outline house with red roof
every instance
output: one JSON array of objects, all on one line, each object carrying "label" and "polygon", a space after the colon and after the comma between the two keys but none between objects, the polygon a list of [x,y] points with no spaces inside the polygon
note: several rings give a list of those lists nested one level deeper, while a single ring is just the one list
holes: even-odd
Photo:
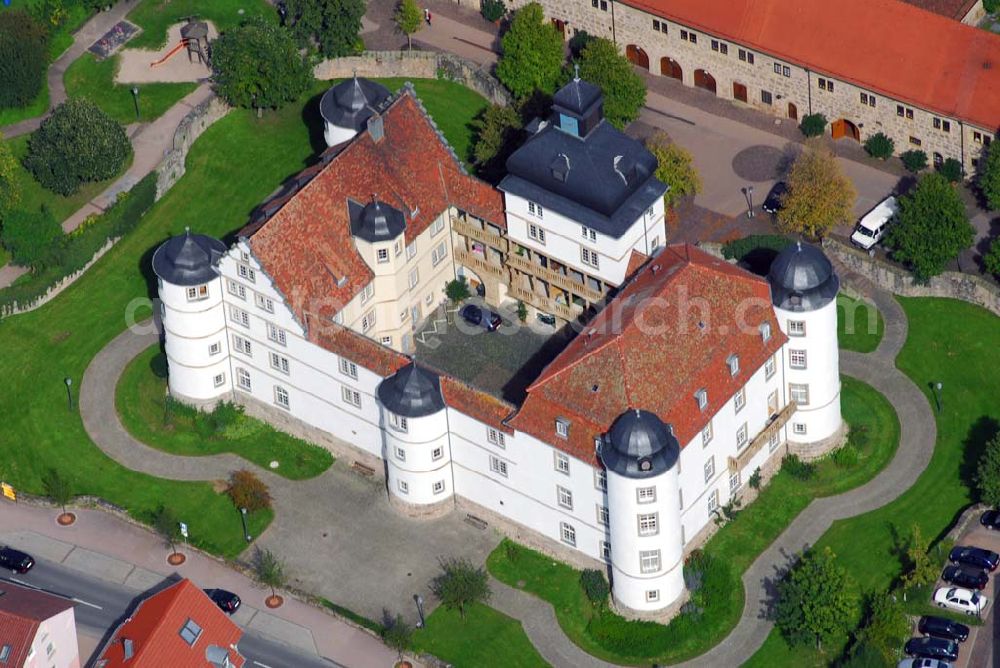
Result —
[{"label": "house with red roof", "polygon": [[15,666],[21,668],[79,668],[81,664],[74,612],[75,603],[69,599],[7,581],[0,583],[0,666]]},{"label": "house with red roof", "polygon": [[95,668],[241,668],[246,663],[237,646],[243,631],[200,589],[189,580],[183,579],[141,601],[133,612],[115,631],[101,650],[93,664]]}]

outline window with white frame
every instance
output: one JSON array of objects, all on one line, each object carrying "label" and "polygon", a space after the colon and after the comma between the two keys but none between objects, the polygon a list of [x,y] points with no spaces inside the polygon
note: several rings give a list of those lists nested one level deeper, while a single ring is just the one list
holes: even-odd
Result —
[{"label": "window with white frame", "polygon": [[342,400],[346,403],[359,408],[361,407],[361,396],[359,392],[349,387],[343,386],[342,389]]},{"label": "window with white frame", "polygon": [[528,229],[529,237],[537,241],[541,244],[545,245],[545,230],[533,224],[529,224]]},{"label": "window with white frame", "polygon": [[365,314],[362,319],[362,328],[363,332],[367,332],[374,326],[375,322],[375,313],[374,309]]},{"label": "window with white frame", "polygon": [[719,508],[718,493],[717,489],[711,492],[708,497],[707,504],[708,511],[710,514],[715,512]]},{"label": "window with white frame", "polygon": [[647,590],[645,593],[646,601],[650,603],[658,602],[660,599],[660,592],[657,588],[657,590]]},{"label": "window with white frame", "polygon": [[339,361],[339,369],[341,373],[354,379],[358,379],[358,374],[357,365],[353,362],[345,358],[341,357]]},{"label": "window with white frame", "polygon": [[748,430],[747,423],[743,423],[737,430],[736,436],[737,450],[741,449],[747,445],[748,441]]},{"label": "window with white frame", "polygon": [[564,522],[560,522],[560,539],[565,543],[572,546],[576,546],[576,532],[573,526]]},{"label": "window with white frame", "polygon": [[410,316],[409,309],[404,308],[400,313],[399,317],[400,323],[404,323],[408,321]]},{"label": "window with white frame", "polygon": [[771,337],[771,328],[770,323],[765,322],[760,325],[759,329],[761,336],[763,342],[765,343],[769,341]]},{"label": "window with white frame", "polygon": [[290,409],[288,390],[280,386],[274,386],[275,401],[276,405],[286,409]]},{"label": "window with white frame", "polygon": [[407,495],[409,490],[407,481],[399,480],[397,482],[397,486],[400,492]]},{"label": "window with white frame", "polygon": [[225,382],[225,373],[221,373],[214,376],[213,382],[215,387],[223,386]]},{"label": "window with white frame", "polygon": [[394,455],[398,461],[406,461],[406,453],[404,449],[398,446],[394,446]]},{"label": "window with white frame", "polygon": [[730,474],[729,481],[729,490],[731,495],[737,491],[738,491],[741,485],[741,475],[739,471],[735,471]]},{"label": "window with white frame", "polygon": [[271,367],[285,374],[289,374],[289,363],[288,358],[280,355],[274,352],[270,352],[269,355]]},{"label": "window with white frame", "polygon": [[432,491],[435,495],[443,493],[445,490],[445,480],[439,480],[434,482],[432,486]]},{"label": "window with white frame", "polygon": [[803,384],[789,383],[789,395],[790,399],[799,405],[804,406],[809,404],[809,392],[807,384]]},{"label": "window with white frame", "polygon": [[599,268],[599,258],[597,252],[581,246],[581,259],[583,263],[594,268]]},{"label": "window with white frame", "polygon": [[221,353],[221,342],[215,342],[209,345],[209,356],[213,356],[217,355]]},{"label": "window with white frame", "polygon": [[797,350],[789,349],[789,363],[791,368],[798,369],[806,369],[806,350]]},{"label": "window with white frame", "polygon": [[704,479],[706,483],[710,482],[714,476],[715,471],[714,456],[710,456],[704,465]]},{"label": "window with white frame", "polygon": [[765,376],[767,380],[774,376],[776,369],[775,359],[773,355],[765,361]]},{"label": "window with white frame", "polygon": [[408,281],[409,288],[412,290],[418,285],[419,281],[419,273],[417,268],[415,268],[409,272]]},{"label": "window with white frame", "polygon": [[274,304],[272,299],[260,293],[255,293],[255,302],[258,307],[269,313],[274,313]]},{"label": "window with white frame", "polygon": [[713,438],[714,434],[712,421],[710,420],[705,426],[702,431],[701,434],[703,446],[707,446]]},{"label": "window with white frame", "polygon": [[401,240],[396,240],[393,247],[395,257],[398,256],[402,253],[402,248],[403,248]]},{"label": "window with white frame", "polygon": [[572,510],[573,506],[573,497],[571,491],[561,486],[557,486],[557,501],[560,506],[569,510]]},{"label": "window with white frame", "polygon": [[443,447],[439,447],[432,449],[432,461],[440,460],[443,456]]},{"label": "window with white frame", "polygon": [[237,282],[230,279],[227,283],[228,292],[233,295],[241,299],[246,300],[246,290],[245,286]]},{"label": "window with white frame", "polygon": [[415,257],[417,250],[416,245],[416,241],[415,241],[406,246],[406,253],[407,261]]},{"label": "window with white frame", "polygon": [[695,398],[698,406],[700,410],[705,410],[708,404],[708,399],[707,390],[703,389],[699,389],[695,394]]},{"label": "window with white frame", "polygon": [[644,550],[639,552],[640,560],[640,573],[647,574],[658,572],[661,568],[661,552],[658,550]]},{"label": "window with white frame", "polygon": [[650,536],[658,534],[658,513],[648,513],[646,514],[639,514],[637,520],[639,536]]},{"label": "window with white frame", "polygon": [[594,475],[594,479],[595,489],[602,491],[607,491],[607,474],[605,470],[601,469],[595,469]]},{"label": "window with white frame", "polygon": [[768,448],[769,452],[773,452],[778,447],[780,440],[779,432],[776,430],[770,434],[768,441]]},{"label": "window with white frame", "polygon": [[736,376],[738,373],[740,368],[738,355],[732,353],[727,359],[727,365],[731,376]]},{"label": "window with white frame", "polygon": [[245,311],[233,305],[230,305],[230,320],[245,327],[249,327],[249,314]]},{"label": "window with white frame", "polygon": [[557,418],[555,421],[555,428],[556,434],[562,438],[567,439],[569,431],[570,426],[570,422],[563,418]]},{"label": "window with white frame", "polygon": [[392,346],[393,340],[392,336],[381,336],[380,339],[380,343],[385,346],[390,347]]},{"label": "window with white frame", "polygon": [[443,216],[439,216],[438,218],[433,221],[430,228],[431,232],[431,236],[437,235],[440,231],[444,229],[444,220]]},{"label": "window with white frame", "polygon": [[602,540],[599,543],[600,553],[603,560],[610,563],[611,557],[611,547],[610,542]]},{"label": "window with white frame", "polygon": [[368,283],[360,294],[360,304],[363,305],[370,299],[373,297],[374,291],[374,283]]},{"label": "window with white frame", "polygon": [[739,60],[745,62],[749,64],[754,64],[755,58],[755,54],[751,52],[747,51],[743,49],[739,49],[738,53],[739,57]]},{"label": "window with white frame", "polygon": [[609,526],[609,511],[607,507],[597,503],[596,508],[597,524],[604,526]]},{"label": "window with white frame", "polygon": [[596,231],[585,226],[581,226],[582,236],[585,240],[592,242],[596,242],[597,238],[596,235]]},{"label": "window with white frame", "polygon": [[287,345],[287,339],[286,332],[272,323],[267,323],[267,327],[268,337],[270,340],[283,346]]},{"label": "window with white frame", "polygon": [[788,332],[789,336],[804,336],[806,333],[805,321],[788,320]]},{"label": "window with white frame", "polygon": [[408,419],[404,416],[393,413],[389,413],[389,423],[391,428],[397,431],[404,432],[404,433],[408,431]]},{"label": "window with white frame", "polygon": [[529,214],[533,215],[541,219],[544,213],[543,208],[539,205],[533,202],[529,201],[528,204],[528,210]]},{"label": "window with white frame", "polygon": [[807,426],[803,423],[793,423],[793,433],[799,435],[803,435],[807,433]]},{"label": "window with white frame", "polygon": [[245,369],[237,367],[236,371],[237,375],[237,381],[238,387],[246,391],[251,391],[251,378],[249,372]]},{"label": "window with white frame", "polygon": [[206,299],[208,296],[208,285],[202,285],[189,287],[186,289],[187,301],[200,301]]},{"label": "window with white frame", "polygon": [[656,490],[655,486],[650,486],[648,487],[641,487],[636,489],[637,503],[642,504],[654,503],[656,500]]},{"label": "window with white frame", "polygon": [[237,267],[238,276],[251,282],[255,282],[255,270],[244,264],[238,264]]},{"label": "window with white frame", "polygon": [[389,263],[389,252],[387,248],[380,248],[376,250],[377,263]]},{"label": "window with white frame", "polygon": [[447,257],[447,242],[442,240],[432,251],[432,265],[435,266]]},{"label": "window with white frame", "polygon": [[505,447],[505,437],[504,433],[493,427],[487,427],[487,438],[490,443],[501,447]]},{"label": "window with white frame", "polygon": [[567,454],[560,452],[555,452],[555,469],[560,472],[568,475],[570,471],[570,462]]},{"label": "window with white frame", "polygon": [[234,350],[240,353],[248,356],[252,356],[252,349],[250,340],[234,334],[232,338]]},{"label": "window with white frame", "polygon": [[508,463],[504,460],[492,455],[490,457],[490,470],[495,473],[504,477],[508,477]]},{"label": "window with white frame", "polygon": [[743,409],[746,404],[746,392],[744,387],[739,390],[734,396],[734,406],[735,412],[739,412]]}]

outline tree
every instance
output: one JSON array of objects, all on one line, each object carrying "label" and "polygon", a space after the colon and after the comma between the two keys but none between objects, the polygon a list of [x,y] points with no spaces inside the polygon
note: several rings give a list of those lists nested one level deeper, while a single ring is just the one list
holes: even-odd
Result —
[{"label": "tree", "polygon": [[664,196],[664,203],[667,208],[674,206],[681,198],[699,193],[702,186],[699,174],[693,164],[693,157],[688,151],[671,141],[669,136],[665,132],[658,130],[646,142],[646,147],[656,158],[658,162],[656,177],[668,185],[668,189]]},{"label": "tree", "polygon": [[3,226],[0,230],[0,241],[10,253],[15,264],[38,270],[56,264],[64,235],[62,228],[45,206],[36,211],[12,210],[3,217]]},{"label": "tree", "polygon": [[412,50],[411,36],[415,33],[422,27],[423,17],[421,10],[415,0],[399,0],[394,18],[396,24],[399,29],[407,38],[408,50]]},{"label": "tree", "polygon": [[83,183],[105,180],[118,175],[124,167],[131,152],[131,145],[122,127],[89,100],[74,98],[58,106],[30,138],[24,165],[41,185],[54,192],[66,196],[75,193]]},{"label": "tree", "polygon": [[983,261],[985,270],[1000,280],[1000,236],[993,239],[987,252],[983,257]]},{"label": "tree", "polygon": [[48,32],[45,26],[27,13],[19,10],[0,12],[0,108],[23,107],[31,103],[41,93],[48,64]]},{"label": "tree", "polygon": [[457,304],[469,298],[471,294],[469,288],[468,284],[464,276],[460,276],[446,284],[445,294],[452,303]]},{"label": "tree", "polygon": [[814,642],[818,648],[822,647],[822,642],[842,633],[850,627],[857,601],[853,583],[843,568],[837,565],[834,552],[828,547],[823,550],[807,549],[778,585],[778,600],[776,606],[776,626],[791,644],[797,645]]},{"label": "tree", "polygon": [[286,12],[284,18],[284,24],[302,47],[315,46],[321,55],[327,58],[334,58],[354,55],[363,51],[363,43],[359,37],[361,26],[361,19],[365,12],[365,0],[285,0]]},{"label": "tree", "polygon": [[812,144],[795,161],[787,178],[788,190],[778,215],[778,225],[784,232],[797,232],[811,238],[820,238],[836,226],[853,221],[853,207],[857,192],[852,183],[842,172],[832,153],[824,147]]},{"label": "tree", "polygon": [[[858,635],[858,643],[851,655],[858,661],[857,665],[877,665],[884,662],[885,665],[895,665],[899,658],[899,650],[909,636],[911,629],[911,624],[901,604],[894,595],[886,592],[871,595],[868,599],[866,621]],[[868,656],[870,660],[867,664],[860,660],[864,656]]]},{"label": "tree", "polygon": [[260,583],[270,588],[272,597],[276,596],[276,589],[284,586],[287,579],[284,564],[280,558],[269,550],[256,547],[252,563],[254,576]]},{"label": "tree", "polygon": [[176,552],[176,544],[180,542],[182,538],[179,519],[175,512],[172,508],[161,505],[154,514],[153,523],[154,529],[169,546],[172,552]]},{"label": "tree", "polygon": [[409,647],[411,643],[413,634],[413,629],[398,613],[394,618],[386,614],[383,622],[381,636],[385,645],[397,652],[398,659],[402,662],[403,654]]},{"label": "tree", "polygon": [[900,158],[905,168],[912,173],[918,172],[926,168],[928,163],[927,154],[921,150],[912,149],[901,153]]},{"label": "tree", "polygon": [[998,434],[988,442],[979,458],[975,475],[976,492],[980,501],[995,508],[1000,506],[1000,434]]},{"label": "tree", "polygon": [[236,28],[225,32],[213,43],[212,62],[216,90],[230,105],[260,110],[264,108],[278,108],[298,98],[310,84],[311,78],[310,68],[287,33],[262,19],[250,19]]},{"label": "tree", "polygon": [[978,185],[991,210],[1000,210],[1000,141],[993,141],[988,148],[984,150],[979,160]]},{"label": "tree", "polygon": [[939,173],[929,173],[921,177],[912,193],[899,199],[898,222],[888,228],[885,241],[895,259],[907,265],[918,281],[923,282],[942,272],[947,264],[972,243],[975,233],[968,219],[963,202],[953,186]]},{"label": "tree", "polygon": [[14,155],[9,144],[3,140],[3,136],[0,132],[0,222],[2,222],[4,211],[12,210],[20,201],[21,189],[20,181],[18,177],[19,167],[17,159]]},{"label": "tree", "polygon": [[466,607],[475,603],[488,601],[491,595],[487,573],[481,568],[476,566],[464,559],[456,558],[441,561],[442,573],[435,578],[431,585],[431,589],[446,608],[457,608],[463,620]]},{"label": "tree", "polygon": [[267,485],[251,471],[245,469],[231,472],[229,484],[226,493],[238,509],[246,508],[249,513],[271,508],[271,499]]},{"label": "tree", "polygon": [[537,89],[548,94],[553,94],[562,77],[562,67],[564,56],[564,46],[563,37],[552,23],[546,20],[541,6],[533,1],[515,12],[510,28],[501,40],[501,56],[496,68],[496,77],[518,98],[528,96]]},{"label": "tree", "polygon": [[473,149],[473,157],[479,177],[489,181],[496,181],[505,174],[505,164],[507,159],[520,143],[522,136],[522,125],[521,118],[515,110],[508,106],[494,104],[487,107],[473,120],[472,125],[475,135],[475,143]]},{"label": "tree", "polygon": [[938,571],[929,554],[929,542],[924,540],[919,525],[914,524],[911,529],[911,534],[908,541],[906,554],[907,564],[906,572],[903,576],[902,581],[905,587],[923,586],[934,583],[938,576]]},{"label": "tree", "polygon": [[961,162],[954,158],[947,158],[938,168],[938,172],[947,179],[950,183],[957,183],[962,179],[964,172]]},{"label": "tree", "polygon": [[61,475],[58,470],[50,467],[42,477],[42,483],[47,497],[54,503],[61,507],[64,513],[66,512],[66,505],[71,501],[74,496],[72,486],[69,480]]},{"label": "tree", "polygon": [[826,117],[820,113],[805,115],[799,125],[800,130],[804,136],[811,138],[824,134],[827,123]]},{"label": "tree", "polygon": [[637,118],[642,107],[645,103],[647,91],[643,80],[635,71],[631,63],[618,50],[616,45],[603,37],[589,40],[582,50],[579,65],[579,74],[581,78],[601,88],[604,96],[604,116],[615,128],[622,129],[629,123]]},{"label": "tree", "polygon": [[892,156],[894,152],[894,141],[882,132],[878,132],[870,136],[864,143],[864,148],[872,157],[885,160]]}]

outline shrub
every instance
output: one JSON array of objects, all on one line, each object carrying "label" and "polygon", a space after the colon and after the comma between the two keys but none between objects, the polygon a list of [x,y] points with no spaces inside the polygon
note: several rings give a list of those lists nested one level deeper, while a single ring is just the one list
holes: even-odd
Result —
[{"label": "shrub", "polygon": [[470,297],[470,292],[468,284],[464,276],[462,276],[447,283],[445,292],[449,300],[456,304],[461,302]]},{"label": "shrub", "polygon": [[983,261],[985,270],[1000,280],[1000,236],[992,240],[988,251],[983,257]]},{"label": "shrub", "polygon": [[120,173],[131,152],[131,145],[122,127],[91,102],[84,99],[71,99],[54,110],[52,114],[31,137],[24,165],[41,185],[52,191],[65,196],[76,192],[83,183],[108,179]]},{"label": "shrub", "polygon": [[580,30],[570,38],[568,44],[573,59],[579,58],[583,50],[595,37],[586,31],[584,30]]},{"label": "shrub", "polygon": [[894,152],[894,141],[882,132],[878,132],[867,139],[864,143],[864,148],[872,157],[885,160],[892,156]]},{"label": "shrub", "polygon": [[588,599],[594,604],[600,604],[606,601],[610,592],[610,587],[602,572],[596,569],[586,569],[581,572],[580,581],[582,587]]},{"label": "shrub", "polygon": [[518,318],[520,322],[524,323],[527,318],[527,308],[523,301],[518,301],[516,313]]},{"label": "shrub", "polygon": [[403,654],[411,645],[413,633],[413,628],[398,614],[394,617],[389,616],[386,611],[380,635],[384,643],[391,649],[395,650],[400,661],[402,660]]},{"label": "shrub", "polygon": [[760,249],[772,250],[777,254],[790,244],[791,240],[787,237],[779,235],[764,235],[751,235],[724,243],[721,250],[724,258],[742,261],[751,253]]},{"label": "shrub", "polygon": [[787,454],[782,460],[782,469],[788,472],[794,478],[801,480],[809,480],[814,476],[816,467],[814,463],[802,461],[797,454]]},{"label": "shrub", "polygon": [[214,420],[215,432],[218,435],[222,435],[225,431],[234,426],[243,418],[244,412],[244,408],[231,402],[221,402],[215,406],[212,412],[212,416]]},{"label": "shrub", "polygon": [[927,154],[921,150],[909,150],[899,155],[900,159],[907,170],[914,173],[918,172],[926,168],[928,163]]},{"label": "shrub", "polygon": [[226,492],[230,497],[234,505],[238,508],[245,508],[250,512],[271,508],[271,499],[267,485],[251,471],[243,469],[232,472]]},{"label": "shrub", "polygon": [[48,64],[48,34],[45,26],[25,12],[16,10],[0,12],[0,108],[27,106],[39,95],[42,89]]},{"label": "shrub", "polygon": [[983,5],[986,12],[991,14],[995,14],[1000,12],[1000,0],[984,0]]},{"label": "shrub", "polygon": [[859,454],[858,450],[854,445],[847,443],[834,451],[831,455],[831,459],[835,465],[841,468],[851,468],[857,465],[859,458]]},{"label": "shrub", "polygon": [[483,17],[488,21],[495,22],[501,19],[506,12],[506,8],[504,4],[503,0],[482,0],[481,12]]},{"label": "shrub", "polygon": [[820,113],[805,115],[800,123],[799,128],[803,135],[807,137],[814,137],[824,134],[827,123],[826,117]]},{"label": "shrub", "polygon": [[868,425],[860,425],[856,427],[851,427],[848,436],[847,443],[856,449],[862,451],[866,449],[870,441],[870,431]]},{"label": "shrub", "polygon": [[755,490],[759,490],[761,486],[762,480],[762,476],[760,467],[757,467],[748,479],[748,483],[751,488]]},{"label": "shrub", "polygon": [[947,158],[936,170],[951,183],[956,183],[962,180],[964,172],[961,162],[954,158]]},{"label": "shrub", "polygon": [[14,210],[5,215],[2,229],[0,229],[0,240],[11,255],[14,263],[37,270],[55,264],[59,258],[63,233],[62,228],[45,206],[35,212]]}]

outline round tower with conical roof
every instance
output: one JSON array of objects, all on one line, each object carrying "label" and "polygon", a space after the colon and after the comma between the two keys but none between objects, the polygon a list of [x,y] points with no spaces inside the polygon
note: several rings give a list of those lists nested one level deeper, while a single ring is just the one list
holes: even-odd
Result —
[{"label": "round tower with conical roof", "polygon": [[380,383],[376,391],[381,408],[388,491],[391,504],[406,515],[413,517],[434,517],[444,514],[452,507],[454,494],[451,451],[446,407],[441,390],[439,375],[412,362]]},{"label": "round tower with conical roof", "polygon": [[232,380],[229,376],[229,358],[221,280],[217,267],[218,261],[227,249],[220,240],[186,230],[184,234],[171,238],[160,246],[153,255],[152,266],[157,278],[164,332],[164,346],[168,364],[168,385],[171,395],[180,400],[197,405],[211,404],[232,389]]},{"label": "round tower with conical roof", "polygon": [[[784,249],[773,262],[768,275],[773,305],[779,325],[788,338],[783,350],[787,400],[796,402],[797,408],[789,421],[788,438],[791,443],[814,445],[828,442],[833,445],[842,428],[836,298],[839,291],[840,281],[830,261],[819,247],[797,241]],[[822,453],[809,451],[810,456]]]},{"label": "round tower with conical roof", "polygon": [[326,91],[320,100],[320,113],[324,121],[324,138],[327,146],[333,146],[349,140],[366,127],[368,120],[379,112],[384,104],[391,96],[390,91],[382,85],[355,75],[353,78],[344,80]]},{"label": "round tower with conical roof", "polygon": [[648,410],[630,410],[618,417],[600,443],[598,453],[606,469],[611,561],[611,580],[613,600],[621,613],[631,617],[657,618],[681,600],[685,590],[683,574],[683,550],[679,501],[679,466],[680,446],[670,427]]}]

